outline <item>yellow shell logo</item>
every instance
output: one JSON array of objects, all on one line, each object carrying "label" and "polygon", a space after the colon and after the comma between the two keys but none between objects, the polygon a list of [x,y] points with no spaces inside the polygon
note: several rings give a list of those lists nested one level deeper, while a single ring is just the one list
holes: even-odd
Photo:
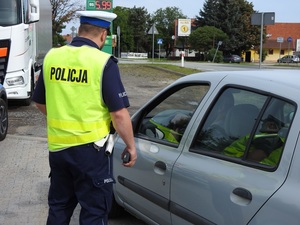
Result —
[{"label": "yellow shell logo", "polygon": [[184,25],[181,26],[181,31],[184,33],[188,32],[189,29],[188,26]]}]

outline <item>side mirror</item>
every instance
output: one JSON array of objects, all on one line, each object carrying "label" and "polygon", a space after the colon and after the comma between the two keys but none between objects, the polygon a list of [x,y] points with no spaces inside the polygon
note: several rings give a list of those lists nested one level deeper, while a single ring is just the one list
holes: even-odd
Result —
[{"label": "side mirror", "polygon": [[40,13],[39,0],[30,0],[29,3],[29,14],[30,12],[29,18],[29,22],[31,23],[39,21],[40,15]]}]

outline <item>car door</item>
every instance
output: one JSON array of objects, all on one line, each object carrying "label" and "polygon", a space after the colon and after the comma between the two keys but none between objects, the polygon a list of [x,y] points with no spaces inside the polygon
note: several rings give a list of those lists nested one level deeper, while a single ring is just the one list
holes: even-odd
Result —
[{"label": "car door", "polygon": [[[247,224],[255,214],[276,191],[283,183],[286,178],[289,166],[288,161],[280,162],[282,153],[285,149],[285,142],[293,117],[293,113],[296,107],[291,102],[269,94],[235,87],[228,87],[219,94],[216,102],[207,107],[207,112],[204,117],[204,112],[200,113],[190,133],[191,137],[184,147],[183,152],[175,163],[172,174],[170,205],[172,224],[182,225],[187,224],[205,224],[234,225]],[[263,128],[265,120],[276,118],[277,129],[266,132]],[[223,100],[234,102],[226,110],[218,111]],[[258,149],[267,154],[254,159],[250,157]],[[216,123],[214,113],[223,114],[223,121]],[[232,96],[232,100],[228,100],[228,96]]]},{"label": "car door", "polygon": [[288,61],[288,56],[283,56],[281,60],[283,63],[289,62]]},{"label": "car door", "polygon": [[[174,163],[181,153],[183,144],[186,138],[185,134],[191,125],[190,124],[194,117],[194,113],[208,89],[208,83],[200,84],[187,83],[176,85],[162,93],[154,99],[133,117],[133,121],[135,140],[137,151],[138,159],[134,167],[130,168],[124,168],[119,160],[119,157],[114,157],[114,173],[117,180],[115,187],[115,194],[123,204],[125,208],[148,221],[155,224],[171,224],[171,219],[169,209],[170,185],[171,173]],[[114,155],[120,155],[126,146],[120,138],[115,145]]]}]

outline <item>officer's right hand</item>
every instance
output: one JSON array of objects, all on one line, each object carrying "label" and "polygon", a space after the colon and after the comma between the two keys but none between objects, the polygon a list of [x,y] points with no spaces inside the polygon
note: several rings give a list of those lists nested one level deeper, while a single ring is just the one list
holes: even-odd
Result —
[{"label": "officer's right hand", "polygon": [[123,162],[123,166],[127,167],[131,167],[134,166],[135,163],[137,159],[136,149],[129,149],[127,146],[122,153],[121,156],[122,161],[126,153],[129,153],[129,161],[127,162]]}]

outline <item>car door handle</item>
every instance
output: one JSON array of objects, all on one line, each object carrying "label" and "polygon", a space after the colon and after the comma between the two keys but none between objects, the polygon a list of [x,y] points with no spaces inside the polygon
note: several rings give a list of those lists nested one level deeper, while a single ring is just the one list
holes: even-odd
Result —
[{"label": "car door handle", "polygon": [[166,164],[165,163],[161,161],[157,161],[155,164],[155,168],[156,167],[160,169],[165,171],[166,169]]},{"label": "car door handle", "polygon": [[233,190],[233,194],[234,194],[242,198],[246,199],[250,201],[252,200],[252,196],[251,192],[243,188],[239,188],[241,187],[237,188]]},{"label": "car door handle", "polygon": [[155,173],[160,175],[164,175],[167,169],[167,167],[165,163],[161,161],[157,161],[154,166],[154,171]]}]

